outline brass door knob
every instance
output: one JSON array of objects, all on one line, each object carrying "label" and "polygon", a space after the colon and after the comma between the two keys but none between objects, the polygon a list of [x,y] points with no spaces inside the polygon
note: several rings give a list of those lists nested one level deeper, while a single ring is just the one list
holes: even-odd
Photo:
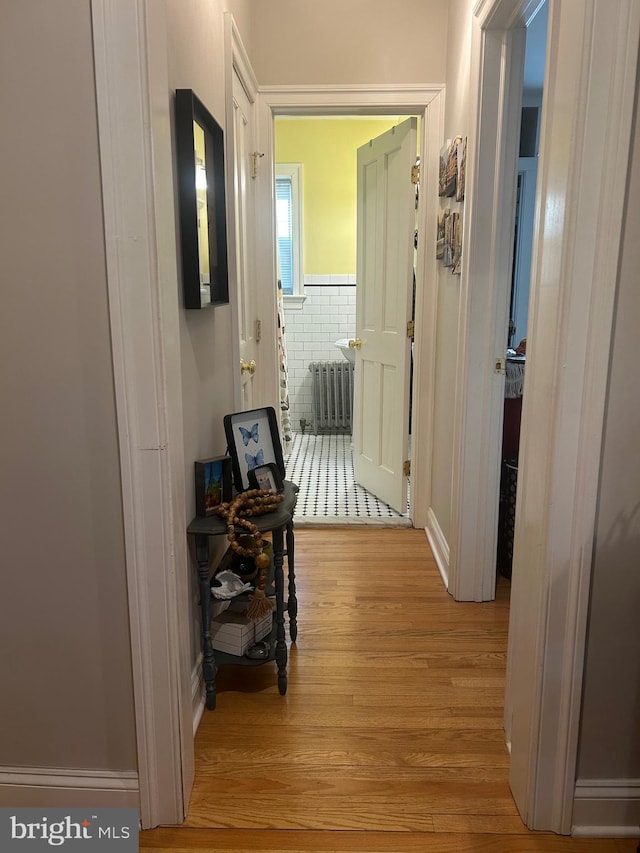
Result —
[{"label": "brass door knob", "polygon": [[350,349],[353,349],[360,350],[362,345],[362,342],[360,338],[355,338],[357,339],[350,339],[348,343]]},{"label": "brass door knob", "polygon": [[248,362],[243,359],[240,360],[241,372],[242,374],[247,373],[254,375],[257,367],[256,362],[253,358]]}]

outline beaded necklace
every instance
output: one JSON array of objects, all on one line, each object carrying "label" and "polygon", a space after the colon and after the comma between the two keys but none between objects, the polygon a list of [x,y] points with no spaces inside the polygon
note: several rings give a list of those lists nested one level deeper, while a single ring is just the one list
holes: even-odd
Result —
[{"label": "beaded necklace", "polygon": [[[272,609],[272,604],[265,594],[267,573],[270,562],[269,556],[264,553],[264,540],[256,525],[250,521],[249,517],[263,515],[276,510],[285,495],[268,490],[255,489],[239,493],[231,502],[221,504],[215,511],[226,520],[227,537],[231,548],[239,556],[252,557],[259,572],[258,582],[247,609],[247,616],[254,621]],[[237,537],[237,527],[247,531],[253,538],[253,546],[249,547],[240,544]]]}]

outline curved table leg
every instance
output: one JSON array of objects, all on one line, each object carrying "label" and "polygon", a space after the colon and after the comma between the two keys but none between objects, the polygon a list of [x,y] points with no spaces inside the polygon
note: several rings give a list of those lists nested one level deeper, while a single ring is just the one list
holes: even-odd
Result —
[{"label": "curved table leg", "polygon": [[292,643],[295,643],[297,638],[297,619],[298,607],[297,603],[295,579],[294,539],[293,518],[287,526],[286,531],[287,555],[288,577],[288,602],[289,632]]},{"label": "curved table leg", "polygon": [[206,691],[206,708],[215,710],[216,704],[216,692],[215,685],[217,673],[217,668],[211,638],[210,612],[211,596],[209,570],[208,536],[196,536],[196,553],[197,557],[202,628],[203,658],[202,668]]},{"label": "curved table leg", "polygon": [[287,648],[285,640],[284,615],[284,584],[283,561],[283,532],[282,527],[272,530],[274,569],[274,581],[276,597],[276,646],[275,657],[278,669],[278,686],[280,694],[285,695],[287,688]]}]

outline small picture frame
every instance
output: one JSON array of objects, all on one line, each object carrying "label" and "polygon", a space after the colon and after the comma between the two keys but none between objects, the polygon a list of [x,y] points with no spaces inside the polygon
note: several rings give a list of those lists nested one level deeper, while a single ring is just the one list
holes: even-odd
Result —
[{"label": "small picture frame", "polygon": [[198,516],[208,516],[213,515],[220,504],[231,500],[232,490],[231,457],[224,455],[194,462],[195,473],[196,512]]},{"label": "small picture frame", "polygon": [[445,221],[451,212],[448,210],[443,210],[438,213],[437,222],[436,258],[437,259],[442,259],[444,255],[445,239]]},{"label": "small picture frame", "polygon": [[450,211],[446,211],[444,218],[444,242],[442,258],[443,267],[451,267],[453,264],[453,238],[452,233],[453,215]]},{"label": "small picture frame", "polygon": [[457,173],[458,169],[457,164],[457,154],[460,137],[456,137],[454,140],[449,142],[441,148],[440,155],[439,178],[439,197],[453,197],[456,193]]},{"label": "small picture frame", "polygon": [[244,491],[250,487],[249,471],[273,462],[284,480],[285,469],[276,415],[274,407],[265,407],[227,415],[224,418],[224,426],[228,447],[228,453],[232,460],[233,480],[237,491]]},{"label": "small picture frame", "polygon": [[462,251],[463,225],[463,217],[461,213],[453,213],[452,234],[452,268],[451,270],[453,275],[461,275]]},{"label": "small picture frame", "polygon": [[269,463],[257,467],[248,471],[248,477],[249,483],[252,488],[281,492],[284,486],[282,477],[275,463]]},{"label": "small picture frame", "polygon": [[467,137],[463,138],[458,145],[457,156],[457,165],[456,196],[456,201],[460,202],[464,201],[465,195],[466,173],[467,139]]}]

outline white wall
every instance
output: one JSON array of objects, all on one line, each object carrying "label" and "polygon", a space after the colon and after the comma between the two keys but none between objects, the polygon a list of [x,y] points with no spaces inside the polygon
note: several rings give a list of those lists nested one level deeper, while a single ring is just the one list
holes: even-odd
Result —
[{"label": "white wall", "polygon": [[[458,344],[458,324],[460,305],[460,276],[452,275],[450,269],[438,265],[438,282],[433,449],[431,506],[445,539],[449,541],[451,533],[451,513],[454,418],[454,394],[456,383],[456,363]],[[469,115],[469,83],[473,0],[452,0],[449,4],[449,18],[447,48],[445,127],[445,140],[459,135],[464,137],[469,135],[471,119]],[[439,206],[464,212],[464,205],[449,199],[442,199]]]},{"label": "white wall", "polygon": [[[232,410],[233,380],[230,362],[232,335],[231,305],[224,305],[200,311],[181,309],[180,320],[185,456],[187,475],[187,495],[195,512],[195,498],[188,484],[193,482],[193,461],[224,452],[226,445],[223,428],[223,416]],[[170,98],[176,88],[192,88],[223,129],[225,124],[223,3],[209,0],[167,0],[167,21]],[[181,275],[179,271],[177,287],[181,287]]]},{"label": "white wall", "polygon": [[248,55],[252,57],[251,22],[253,15],[253,5],[252,0],[227,0],[224,4],[224,9],[231,12],[239,32],[241,36],[244,47]]},{"label": "white wall", "polygon": [[2,226],[0,237],[2,307],[0,314],[2,441],[0,448],[0,525],[2,588],[0,599],[0,682],[2,686],[1,765],[35,768],[135,771],[136,757],[121,493],[106,278],[90,8],[85,1],[5,0],[2,5],[0,32],[0,101],[4,107],[0,142]]},{"label": "white wall", "polygon": [[[285,308],[285,331],[288,360],[289,392],[291,425],[294,432],[300,432],[300,419],[305,418],[308,425],[305,430],[309,432],[313,423],[312,386],[311,375],[308,368],[311,361],[344,361],[344,356],[334,344],[339,338],[351,338],[355,336],[356,295],[355,276],[340,276],[340,279],[353,278],[354,284],[335,284],[323,283],[305,284],[304,291],[306,300],[300,308]],[[315,280],[325,281],[329,276],[306,276],[304,281]]]},{"label": "white wall", "polygon": [[261,0],[252,5],[251,60],[260,85],[424,83],[442,83],[444,79],[447,15],[447,0],[405,0],[401,3],[391,3],[386,0],[324,0],[320,3],[302,0]]},{"label": "white wall", "polygon": [[[233,321],[231,303],[203,310],[187,310],[182,307],[182,297],[179,292],[179,343],[182,398],[173,403],[181,408],[184,443],[184,465],[186,496],[184,511],[184,529],[195,514],[194,461],[224,453],[226,446],[223,424],[223,416],[234,411],[234,366],[232,362],[232,341]],[[221,127],[225,129],[225,92],[224,11],[231,4],[235,14],[248,25],[248,9],[246,1],[230,4],[217,0],[166,0],[168,65],[170,90],[168,95],[172,117],[175,88],[192,88]],[[190,570],[190,577],[193,618],[192,647],[192,665],[196,665],[201,649],[196,571]],[[178,275],[175,287],[181,289],[178,207],[174,210],[178,255]],[[222,554],[226,544],[221,537],[215,547]],[[166,198],[159,200],[161,204],[173,205],[174,199]],[[232,293],[234,283],[229,281]]]},{"label": "white wall", "polygon": [[618,780],[627,780],[627,787],[635,788],[635,805],[627,805],[628,824],[640,823],[640,625],[640,398],[638,394],[637,357],[638,321],[640,317],[640,291],[637,280],[640,252],[637,236],[640,231],[640,136],[636,125],[624,226],[605,425],[593,570],[578,768],[579,785],[585,785],[599,779],[599,786],[620,784]]}]

